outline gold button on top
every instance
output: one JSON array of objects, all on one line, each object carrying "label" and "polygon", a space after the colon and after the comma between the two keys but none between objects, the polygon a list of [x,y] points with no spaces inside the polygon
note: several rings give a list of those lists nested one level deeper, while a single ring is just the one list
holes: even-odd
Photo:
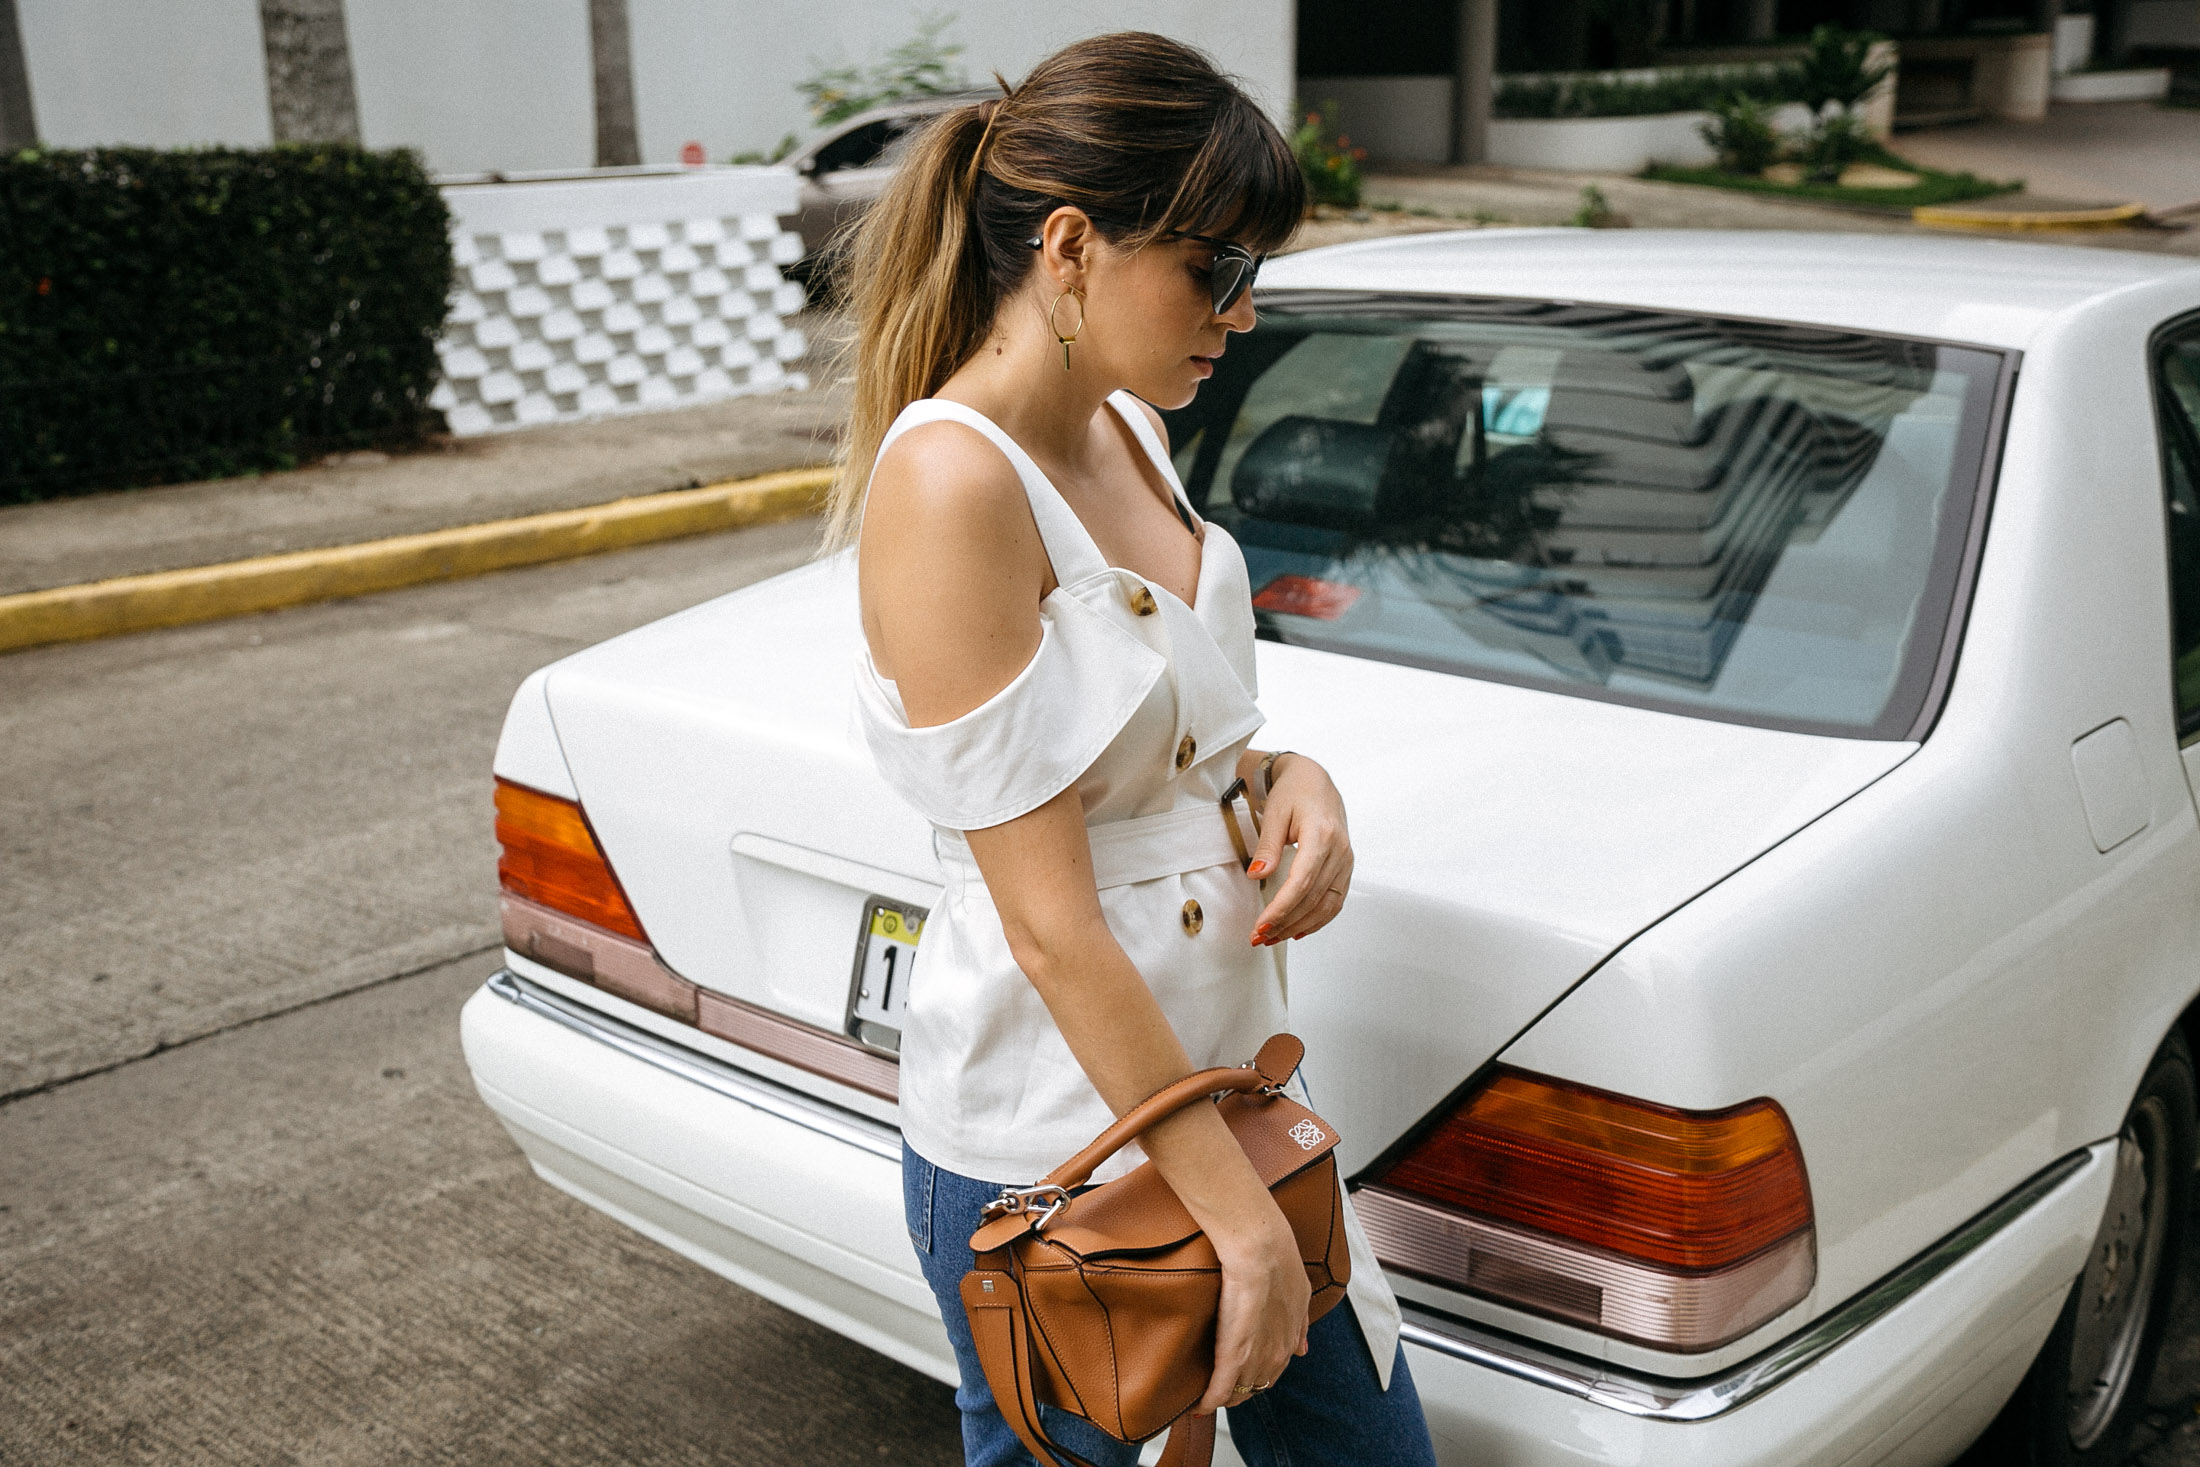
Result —
[{"label": "gold button on top", "polygon": [[1182,739],[1177,748],[1174,760],[1175,768],[1180,772],[1189,768],[1194,761],[1197,751],[1196,739],[1188,733]]},{"label": "gold button on top", "polygon": [[1135,613],[1141,617],[1154,615],[1158,609],[1157,603],[1150,588],[1140,584],[1130,597],[1130,604]]},{"label": "gold button on top", "polygon": [[1184,903],[1180,916],[1181,923],[1187,934],[1196,935],[1203,927],[1203,912],[1197,900],[1188,900]]}]

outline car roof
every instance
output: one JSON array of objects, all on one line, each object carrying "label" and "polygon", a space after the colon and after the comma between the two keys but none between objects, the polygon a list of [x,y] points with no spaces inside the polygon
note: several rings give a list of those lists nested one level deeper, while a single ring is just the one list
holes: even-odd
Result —
[{"label": "car roof", "polygon": [[1599,230],[1556,228],[1478,230],[1398,236],[1315,249],[1273,260],[1262,272],[1262,290],[1321,289],[1580,301],[1806,323],[2006,347],[2023,348],[2050,317],[2093,298],[2181,271],[2200,271],[2200,262],[2120,250],[1927,235],[1814,234],[1765,231]]}]

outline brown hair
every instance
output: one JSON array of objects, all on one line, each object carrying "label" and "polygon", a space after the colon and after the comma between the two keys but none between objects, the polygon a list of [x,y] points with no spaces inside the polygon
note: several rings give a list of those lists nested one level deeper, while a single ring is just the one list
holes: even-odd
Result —
[{"label": "brown hair", "polygon": [[1053,210],[1066,204],[1086,210],[1109,243],[1136,249],[1168,234],[1193,233],[1233,239],[1260,253],[1287,239],[1304,210],[1305,185],[1289,146],[1256,104],[1198,50],[1152,33],[1126,32],[1077,41],[1039,63],[1018,88],[942,115],[915,141],[886,193],[836,251],[853,317],[854,394],[831,498],[825,543],[840,546],[853,538],[870,474],[886,429],[909,402],[932,395],[983,344],[1001,302],[1024,281],[1036,256],[1025,243]]}]

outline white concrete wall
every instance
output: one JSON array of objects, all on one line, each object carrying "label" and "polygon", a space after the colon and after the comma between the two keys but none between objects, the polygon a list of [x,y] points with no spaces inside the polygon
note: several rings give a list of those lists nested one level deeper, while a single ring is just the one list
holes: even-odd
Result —
[{"label": "white concrete wall", "polygon": [[956,16],[944,39],[965,47],[957,61],[977,84],[988,85],[995,69],[1014,83],[1037,60],[1079,37],[1119,30],[1154,30],[1206,49],[1279,118],[1292,99],[1294,9],[1291,0],[1116,0],[1106,5],[1046,5],[1024,0],[958,0],[950,6],[911,5],[889,0],[675,0],[629,0],[641,153],[644,163],[676,163],[683,142],[700,141],[714,162],[738,151],[769,148],[788,132],[804,133],[812,124],[793,84],[824,66],[868,65],[915,32],[920,14],[946,9]]},{"label": "white concrete wall", "polygon": [[346,0],[346,19],[364,144],[371,147],[411,146],[422,150],[434,172],[450,173],[584,167],[594,163],[592,79],[585,0]]},{"label": "white concrete wall", "polygon": [[[1637,173],[1653,163],[1684,167],[1707,167],[1716,161],[1716,152],[1702,136],[1701,128],[1711,114],[1696,111],[1619,117],[1548,119],[1496,119],[1491,122],[1490,162],[1504,166],[1566,172]],[[1773,125],[1785,134],[1807,128],[1811,114],[1801,103],[1777,107],[1772,116]]]},{"label": "white concrete wall", "polygon": [[39,135],[51,147],[82,147],[118,144],[170,147],[216,144],[266,146],[272,135],[257,0],[16,0]]},{"label": "white concrete wall", "polygon": [[[370,146],[417,146],[437,173],[586,168],[593,162],[593,112],[585,0],[345,0],[363,140]],[[267,143],[271,132],[257,0],[18,0],[40,134],[53,145]],[[701,141],[713,162],[811,126],[793,83],[823,66],[872,63],[913,34],[924,6],[882,0],[629,0],[635,89],[643,162],[674,164],[685,141]],[[1124,28],[1162,31],[1207,49],[1280,118],[1291,101],[1294,35],[1293,0],[1114,0],[1107,5],[1051,6],[1023,0],[956,0],[949,38],[966,48],[958,61],[979,84],[997,69],[1013,81],[1047,53],[1078,37]]]},{"label": "white concrete wall", "polygon": [[786,320],[803,306],[803,291],[779,272],[802,253],[800,237],[777,223],[795,208],[797,180],[786,168],[715,168],[650,176],[446,187],[459,281],[438,347],[445,376],[430,399],[461,437],[594,416],[677,407],[743,393],[806,385],[803,375],[786,368],[806,350],[804,336]]}]

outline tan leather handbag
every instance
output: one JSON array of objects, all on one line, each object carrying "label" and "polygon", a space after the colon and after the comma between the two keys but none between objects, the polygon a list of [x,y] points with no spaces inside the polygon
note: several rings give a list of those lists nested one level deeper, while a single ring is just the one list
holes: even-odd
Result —
[{"label": "tan leather handbag", "polygon": [[1215,1418],[1186,1415],[1211,1381],[1222,1270],[1213,1246],[1150,1161],[1106,1184],[1079,1192],[1095,1168],[1152,1126],[1190,1105],[1213,1101],[1291,1225],[1313,1290],[1309,1320],[1319,1318],[1344,1297],[1350,1273],[1333,1128],[1281,1091],[1304,1055],[1299,1039],[1279,1033],[1245,1067],[1206,1069],[1178,1081],[1119,1119],[1084,1149],[1031,1188],[1011,1188],[984,1209],[985,1220],[971,1239],[977,1265],[961,1282],[962,1297],[987,1381],[1001,1413],[1036,1458],[1048,1467],[1092,1467],[1087,1459],[1053,1442],[1040,1421],[1042,1403],[1084,1418],[1118,1441],[1142,1442],[1173,1426],[1161,1467],[1209,1467]]}]

